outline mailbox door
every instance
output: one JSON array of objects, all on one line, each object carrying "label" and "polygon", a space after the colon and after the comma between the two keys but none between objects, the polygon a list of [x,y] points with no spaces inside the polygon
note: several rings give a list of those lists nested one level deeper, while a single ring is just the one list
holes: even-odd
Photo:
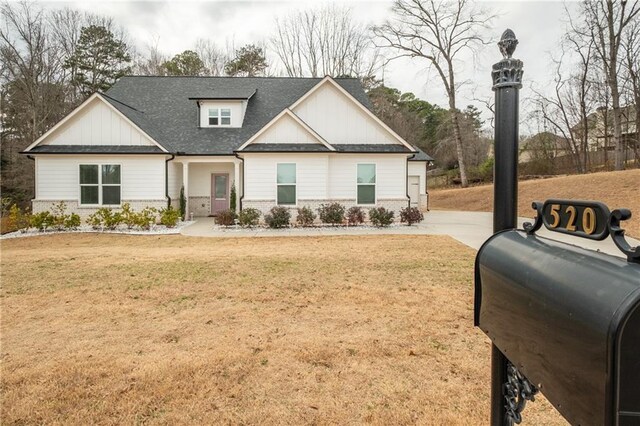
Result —
[{"label": "mailbox door", "polygon": [[617,415],[617,426],[637,426],[640,422],[640,303],[636,303],[635,306],[632,306],[628,315],[623,321],[618,334],[616,365],[616,376],[617,380],[616,393]]}]

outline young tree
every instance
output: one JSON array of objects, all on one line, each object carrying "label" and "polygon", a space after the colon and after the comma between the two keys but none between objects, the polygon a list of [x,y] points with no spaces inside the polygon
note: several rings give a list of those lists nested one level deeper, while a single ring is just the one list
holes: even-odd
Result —
[{"label": "young tree", "polygon": [[146,46],[146,55],[139,55],[135,60],[134,73],[140,75],[146,75],[153,76],[164,75],[166,72],[165,64],[168,60],[167,56],[161,52],[158,46],[158,41],[157,39]]},{"label": "young tree", "polygon": [[191,50],[185,50],[185,51],[174,56],[171,60],[164,63],[163,67],[167,75],[176,76],[198,76],[203,74],[204,69],[204,65],[198,54]]},{"label": "young tree", "polygon": [[265,70],[268,66],[264,53],[262,48],[255,46],[257,45],[250,44],[236,51],[235,57],[225,64],[225,73],[230,76],[244,76],[251,77],[263,75]]},{"label": "young tree", "polygon": [[380,41],[380,46],[398,52],[395,57],[421,58],[427,61],[437,72],[443,85],[449,101],[449,107],[462,186],[466,187],[468,183],[464,151],[464,145],[460,129],[459,111],[457,107],[455,61],[461,53],[467,51],[474,52],[478,45],[483,43],[478,31],[486,28],[492,17],[467,0],[448,1],[444,0],[396,0],[393,7],[393,18],[374,28],[374,32]]},{"label": "young tree", "polygon": [[640,19],[640,2],[623,0],[619,1],[609,0],[586,0],[583,4],[583,14],[584,24],[580,30],[582,34],[593,39],[594,48],[602,67],[610,90],[613,120],[613,135],[615,147],[615,170],[624,170],[624,159],[625,155],[622,134],[622,117],[620,100],[621,96],[620,89],[620,65],[624,59],[621,54],[623,36],[628,27]]},{"label": "young tree", "polygon": [[229,60],[229,56],[211,40],[205,39],[197,39],[195,47],[195,51],[201,59],[203,63],[203,71],[204,75],[215,76],[219,76],[224,75],[224,66]]},{"label": "young tree", "polygon": [[73,83],[79,87],[81,91],[85,96],[97,91],[105,91],[111,87],[117,79],[131,72],[129,48],[124,41],[115,37],[112,31],[101,25],[92,25],[82,28],[75,51],[65,62],[65,69],[76,69],[76,74]]}]

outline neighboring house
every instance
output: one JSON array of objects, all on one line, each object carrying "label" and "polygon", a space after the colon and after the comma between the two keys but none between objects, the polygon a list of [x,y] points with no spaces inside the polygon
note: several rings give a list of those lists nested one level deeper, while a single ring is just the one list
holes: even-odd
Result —
[{"label": "neighboring house", "polygon": [[544,131],[521,140],[519,144],[519,162],[524,163],[536,160],[546,160],[567,155],[571,155],[571,151],[568,142],[562,137],[554,134],[550,132]]},{"label": "neighboring house", "polygon": [[96,93],[31,145],[24,152],[35,159],[35,198],[32,203],[34,212],[50,209],[55,202],[64,201],[71,210],[85,216],[103,206],[116,208],[127,202],[135,208],[177,206],[182,187],[187,201],[187,215],[208,216],[229,208],[231,187],[235,185],[239,208],[253,207],[265,212],[276,205],[317,208],[322,203],[337,201],[348,207],[355,205],[366,207],[383,206],[396,211],[408,205],[425,206],[427,202],[426,170],[430,157],[402,139],[371,112],[367,96],[357,79],[189,77],[140,77],[122,77],[106,94]]}]

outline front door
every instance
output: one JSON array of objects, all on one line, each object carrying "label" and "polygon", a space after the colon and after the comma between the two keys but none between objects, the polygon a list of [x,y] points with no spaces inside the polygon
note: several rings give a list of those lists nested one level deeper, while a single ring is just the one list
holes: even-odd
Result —
[{"label": "front door", "polygon": [[211,181],[211,214],[214,215],[223,210],[229,209],[229,174],[212,174]]}]

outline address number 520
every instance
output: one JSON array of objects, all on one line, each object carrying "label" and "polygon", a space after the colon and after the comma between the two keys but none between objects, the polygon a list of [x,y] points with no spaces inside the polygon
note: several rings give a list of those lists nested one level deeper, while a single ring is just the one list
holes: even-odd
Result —
[{"label": "address number 520", "polygon": [[561,215],[565,215],[567,222],[564,227],[567,231],[576,232],[578,220],[581,220],[582,230],[586,235],[592,235],[595,231],[597,227],[597,216],[595,210],[590,207],[585,207],[580,213],[581,218],[578,217],[579,213],[575,206],[569,205],[564,207],[564,211],[561,211],[562,204],[551,204],[549,212],[553,220],[549,225],[550,228],[556,228],[560,226],[563,221]]}]

